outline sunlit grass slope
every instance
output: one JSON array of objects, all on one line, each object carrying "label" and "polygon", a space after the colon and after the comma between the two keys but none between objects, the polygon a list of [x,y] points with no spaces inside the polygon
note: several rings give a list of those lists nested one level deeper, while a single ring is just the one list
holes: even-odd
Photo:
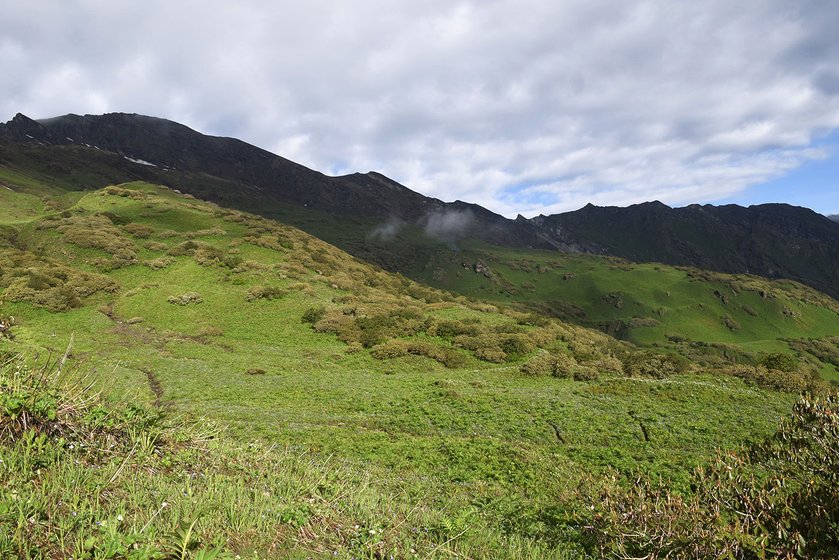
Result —
[{"label": "sunlit grass slope", "polygon": [[[673,353],[679,346],[642,352],[601,332],[432,289],[368,265],[319,240],[280,223],[229,210],[144,182],[113,186],[68,200],[58,191],[39,191],[6,178],[10,185],[0,247],[0,317],[11,326],[0,341],[3,351],[61,357],[71,343],[67,364],[80,364],[109,399],[134,402],[162,414],[206,418],[229,428],[221,440],[237,458],[236,446],[275,447],[232,462],[247,471],[216,483],[236,501],[242,492],[258,503],[253,515],[270,506],[245,490],[256,476],[287,488],[291,513],[277,505],[270,523],[251,520],[216,533],[225,518],[215,510],[201,515],[205,543],[244,554],[279,555],[278,549],[361,557],[497,556],[546,557],[580,553],[587,545],[575,516],[574,489],[588,476],[616,470],[660,476],[678,491],[688,491],[690,472],[715,452],[771,433],[800,390],[822,390],[812,375],[815,357],[805,349],[796,363],[772,362],[731,364],[725,361],[704,365]],[[132,527],[142,527],[181,472],[223,473],[224,453],[168,470],[153,463],[136,488]],[[829,329],[831,319],[798,302],[793,320],[813,321],[816,336]],[[68,533],[66,546],[77,550],[87,528]],[[172,526],[199,514],[191,510],[164,518]],[[127,478],[90,482],[126,491]],[[304,469],[310,460],[314,470],[286,481],[273,479]],[[119,466],[105,458],[104,472],[115,472]],[[265,535],[287,526],[276,542]],[[674,286],[666,297],[683,300]],[[131,453],[126,465],[143,464]],[[323,483],[332,495],[316,494]],[[293,467],[272,467],[287,460]]]},{"label": "sunlit grass slope", "polygon": [[[436,286],[487,300],[518,305],[599,329],[639,345],[677,348],[695,356],[763,354],[775,352],[794,354],[818,339],[834,345],[839,334],[839,302],[810,288],[791,281],[774,281],[747,275],[734,275],[656,264],[636,264],[612,258],[589,255],[572,255],[541,251],[519,251],[485,247],[457,251],[440,251],[433,263],[421,270],[411,271],[411,275]],[[839,381],[835,358],[821,367],[824,377]]]}]

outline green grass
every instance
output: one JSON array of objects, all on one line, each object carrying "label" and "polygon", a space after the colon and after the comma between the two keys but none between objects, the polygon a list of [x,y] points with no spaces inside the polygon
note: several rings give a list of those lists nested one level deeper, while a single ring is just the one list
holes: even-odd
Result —
[{"label": "green grass", "polygon": [[[656,264],[633,264],[610,258],[587,255],[564,255],[542,251],[521,251],[483,247],[455,252],[441,252],[431,266],[408,273],[432,285],[482,299],[530,307],[587,326],[603,329],[631,342],[645,346],[671,346],[673,340],[730,346],[748,353],[791,352],[785,338],[823,338],[839,334],[839,303],[813,290],[789,281],[771,281],[755,277],[729,275]],[[489,274],[475,273],[474,266],[478,261],[488,267]],[[726,325],[726,316],[734,321]]]},{"label": "green grass", "polygon": [[[634,348],[596,331],[554,321],[538,320],[505,304],[529,297],[523,291],[509,298],[497,291],[531,281],[535,301],[564,297],[596,302],[586,314],[592,322],[631,317],[631,309],[652,310],[653,303],[672,306],[652,330],[661,334],[681,326],[683,336],[699,342],[710,328],[716,341],[760,352],[790,348],[777,342],[780,336],[836,334],[836,315],[809,302],[793,301],[775,285],[776,297],[765,300],[743,289],[724,306],[709,288],[730,289],[728,284],[706,279],[690,280],[686,271],[648,266],[634,268],[585,258],[538,255],[551,272],[516,271],[507,261],[488,264],[501,278],[494,283],[454,262],[449,273],[474,283],[474,292],[504,304],[492,305],[424,287],[364,263],[294,228],[197,201],[152,185],[138,183],[86,194],[62,213],[14,223],[23,247],[0,249],[21,262],[0,269],[2,316],[14,316],[13,340],[0,339],[0,349],[60,358],[72,339],[69,363],[80,364],[104,395],[190,418],[205,418],[228,428],[214,443],[181,446],[176,435],[166,435],[160,453],[131,454],[135,437],[120,439],[122,452],[104,457],[82,484],[99,489],[129,456],[123,473],[141,471],[136,481],[121,473],[104,491],[86,493],[86,524],[63,529],[69,550],[92,535],[105,542],[94,521],[132,517],[116,526],[123,543],[136,538],[151,550],[161,549],[180,521],[197,519],[202,544],[260,557],[339,555],[346,557],[413,557],[491,557],[545,558],[579,554],[583,544],[570,517],[546,523],[546,518],[585,477],[617,470],[663,478],[677,491],[688,491],[691,471],[721,448],[733,448],[771,433],[796,398],[707,368],[693,366],[664,379],[629,377],[600,365],[634,354]],[[388,339],[449,352],[457,358],[455,368],[419,354],[379,361],[364,344],[363,318],[385,330],[389,312],[415,313],[416,330],[383,334]],[[19,286],[38,284],[31,268],[51,282],[84,287],[94,273],[116,282],[116,288],[87,292],[65,312],[51,311]],[[520,366],[541,350],[566,355],[600,374],[591,381],[521,375]],[[454,336],[436,333],[447,321],[496,343],[533,342],[527,353],[510,352],[500,364],[482,361]],[[74,467],[52,443],[44,443],[48,469],[64,481],[32,491],[38,504],[65,502]],[[769,325],[734,315],[741,324],[740,338],[717,329],[718,314],[737,305],[752,305]],[[113,243],[66,243],[67,226],[95,220]],[[151,537],[137,535],[159,506],[179,491],[196,496],[156,515]],[[678,314],[692,296],[713,307],[712,313]],[[249,300],[248,294],[257,286],[277,288],[281,298]],[[300,318],[317,305],[325,307],[324,317],[313,326]],[[172,304],[168,298],[200,293],[201,303]],[[631,340],[657,342],[660,336],[635,328]],[[602,293],[620,291],[622,308],[602,301]],[[22,484],[17,471],[2,471],[9,488]],[[20,455],[27,440],[19,438],[2,452]],[[131,223],[151,227],[148,237],[132,235]],[[26,522],[20,522],[9,547],[20,545]],[[199,472],[201,484],[188,483],[183,472]],[[49,542],[53,524],[36,522]],[[166,266],[155,268],[142,263],[168,258]],[[135,260],[116,259],[128,246]],[[802,315],[783,317],[783,306]],[[800,326],[783,331],[786,319]]]}]

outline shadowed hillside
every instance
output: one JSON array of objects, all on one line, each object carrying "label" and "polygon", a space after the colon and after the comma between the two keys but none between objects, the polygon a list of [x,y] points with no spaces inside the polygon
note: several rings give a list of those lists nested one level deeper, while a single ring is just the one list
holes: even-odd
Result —
[{"label": "shadowed hillside", "polygon": [[586,252],[618,256],[635,262],[659,262],[733,273],[748,273],[774,278],[795,279],[835,297],[839,296],[839,224],[808,209],[781,204],[764,204],[745,208],[735,205],[695,205],[673,209],[657,201],[623,208],[587,206],[575,212],[534,218],[533,222],[551,231],[555,239],[578,246]]}]

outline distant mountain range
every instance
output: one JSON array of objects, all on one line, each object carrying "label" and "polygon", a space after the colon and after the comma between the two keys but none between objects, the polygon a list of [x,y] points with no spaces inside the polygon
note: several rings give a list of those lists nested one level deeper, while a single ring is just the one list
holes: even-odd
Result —
[{"label": "distant mountain range", "polygon": [[448,203],[422,195],[376,172],[330,177],[236,139],[207,136],[172,121],[139,115],[115,113],[98,116],[69,115],[37,121],[20,114],[0,126],[0,164],[16,169],[43,170],[60,179],[67,188],[99,187],[114,182],[141,179],[157,182],[217,203],[277,217],[389,269],[401,268],[407,259],[422,259],[431,246],[413,236],[399,236],[399,247],[387,244],[404,229],[424,233],[429,240],[455,246],[459,242],[478,242],[510,248],[533,248],[612,255],[639,262],[657,262],[800,281],[835,297],[839,297],[839,224],[835,215],[829,219],[808,209],[782,204],[767,204],[750,207],[699,205],[673,209],[657,201],[622,208],[587,206],[579,210],[556,215],[508,219],[479,206],[460,201]]}]

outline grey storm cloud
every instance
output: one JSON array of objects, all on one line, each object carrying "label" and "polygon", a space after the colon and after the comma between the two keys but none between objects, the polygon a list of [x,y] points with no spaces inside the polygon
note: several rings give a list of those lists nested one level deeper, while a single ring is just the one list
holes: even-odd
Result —
[{"label": "grey storm cloud", "polygon": [[176,120],[208,134],[235,136],[327,173],[377,170],[425,194],[448,200],[460,198],[508,215],[570,210],[588,203],[621,205],[655,198],[671,204],[721,199],[828,154],[818,141],[839,125],[839,2],[750,0],[735,2],[501,0],[394,2],[367,0],[345,2],[95,1],[0,0],[0,87],[4,93],[0,106],[7,119],[19,111],[37,119],[67,113],[137,112]]}]

